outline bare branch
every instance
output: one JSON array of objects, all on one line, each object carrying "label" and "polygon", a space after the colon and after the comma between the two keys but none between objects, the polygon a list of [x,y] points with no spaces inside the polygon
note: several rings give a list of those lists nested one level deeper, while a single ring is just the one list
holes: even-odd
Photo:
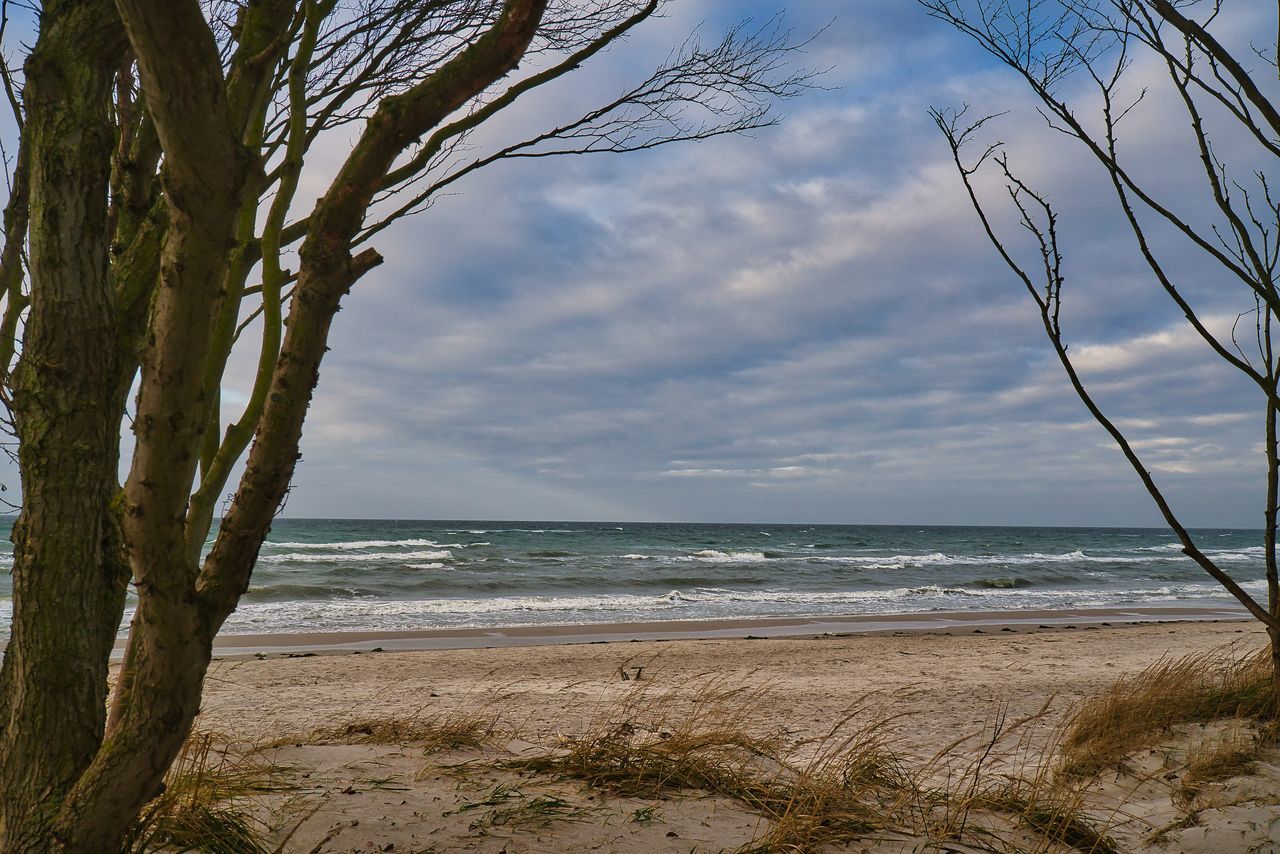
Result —
[{"label": "bare branch", "polygon": [[[436,194],[465,176],[498,160],[595,153],[618,153],[646,150],[677,142],[699,141],[769,127],[778,121],[775,104],[816,87],[817,72],[794,69],[790,59],[811,41],[797,42],[778,17],[761,24],[739,23],[714,45],[704,45],[693,35],[643,82],[575,120],[460,165],[447,162],[471,128],[471,116],[441,130],[403,167],[389,173],[380,202],[411,189],[412,194],[366,226],[357,240],[361,244],[403,216],[422,210]],[[531,80],[540,86],[574,68],[609,42],[601,40]],[[527,90],[517,84],[516,91],[478,110],[481,120],[506,107]],[[612,41],[654,11],[647,7],[606,36]],[[451,137],[459,140],[445,148]]]},{"label": "bare branch", "polygon": [[[1199,548],[1127,438],[1103,411],[1086,388],[1068,354],[1059,321],[1062,288],[1061,255],[1055,228],[1056,217],[1050,204],[1041,196],[1032,191],[1014,175],[1003,158],[998,162],[1007,180],[1011,197],[1020,214],[1021,223],[1036,241],[1044,268],[1043,291],[1035,285],[1035,280],[1014,257],[994,229],[972,183],[974,168],[965,164],[962,158],[962,143],[972,135],[973,126],[963,127],[956,124],[956,115],[934,109],[931,114],[947,141],[973,207],[992,245],[1008,267],[1023,284],[1038,306],[1044,330],[1076,394],[1094,419],[1111,437],[1137,475],[1168,525],[1183,546],[1183,551],[1220,584],[1253,616],[1273,631],[1280,632],[1280,618],[1256,600]],[[1020,200],[1023,196],[1030,197],[1040,212],[1037,216]],[[1275,409],[1275,394],[1268,398],[1268,408]]]}]

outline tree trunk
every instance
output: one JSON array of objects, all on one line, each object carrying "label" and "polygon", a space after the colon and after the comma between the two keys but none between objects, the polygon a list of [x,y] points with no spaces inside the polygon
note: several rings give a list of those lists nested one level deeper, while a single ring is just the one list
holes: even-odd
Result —
[{"label": "tree trunk", "polygon": [[[13,378],[14,411],[24,503],[14,530],[14,619],[0,677],[0,850],[48,850],[58,846],[49,829],[63,797],[98,750],[104,727],[108,658],[121,618],[128,577],[113,500],[118,491],[119,408],[117,404],[115,307],[108,281],[107,210],[108,158],[114,138],[109,109],[113,73],[126,42],[113,6],[108,0],[45,3],[39,40],[26,65],[26,139],[31,171],[30,249],[31,303],[20,361]],[[79,622],[68,626],[64,615],[77,614]]]},{"label": "tree trunk", "polygon": [[166,601],[153,595],[140,601],[129,644],[131,678],[126,700],[120,704],[101,749],[67,797],[55,824],[55,835],[67,851],[115,854],[139,810],[161,791],[163,776],[188,737],[199,707],[204,676],[211,657],[212,631],[202,610],[189,601]]},{"label": "tree trunk", "polygon": [[1273,691],[1271,713],[1280,718],[1280,633],[1268,627],[1269,645]]},{"label": "tree trunk", "polygon": [[[217,45],[197,2],[118,0],[164,157],[163,188],[168,222],[158,260],[158,280],[140,353],[140,376],[134,430],[136,438],[131,470],[123,491],[121,527],[139,599],[123,676],[102,745],[66,796],[53,823],[53,836],[64,849],[79,852],[114,852],[141,808],[162,789],[164,775],[187,737],[197,713],[214,630],[195,588],[197,563],[185,553],[185,516],[201,441],[217,396],[204,383],[213,325],[225,309],[228,258],[235,253],[235,223],[256,198],[262,171],[254,153],[245,148],[235,127],[243,122],[228,105],[228,92],[257,91],[256,80],[266,79],[274,65],[270,50],[254,50],[254,61],[224,81]],[[293,16],[279,11],[290,4],[280,0],[272,5],[276,29],[260,33],[279,52],[285,48],[280,36]]]}]

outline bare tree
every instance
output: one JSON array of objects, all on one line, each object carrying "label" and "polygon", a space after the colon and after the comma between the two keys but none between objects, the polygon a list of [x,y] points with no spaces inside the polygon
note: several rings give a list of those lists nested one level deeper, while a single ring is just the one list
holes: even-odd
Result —
[{"label": "bare tree", "polygon": [[[1057,215],[1047,196],[1018,178],[1001,143],[988,144],[974,157],[962,153],[994,116],[966,120],[967,109],[932,112],[947,141],[974,208],[995,249],[1037,303],[1044,330],[1078,397],[1123,453],[1187,554],[1268,629],[1276,686],[1280,691],[1280,581],[1277,574],[1276,543],[1280,459],[1277,454],[1280,360],[1272,335],[1280,310],[1276,275],[1280,257],[1280,207],[1269,172],[1280,152],[1280,113],[1274,81],[1280,61],[1280,42],[1247,54],[1216,34],[1229,5],[1219,0],[1038,0],[1018,4],[1002,0],[920,0],[933,16],[951,24],[1018,74],[1039,101],[1041,114],[1053,129],[1077,141],[1107,179],[1145,267],[1211,353],[1246,377],[1258,391],[1265,437],[1264,545],[1267,598],[1261,603],[1200,547],[1127,437],[1088,392],[1069,355],[1061,324],[1064,274]],[[1182,167],[1199,179],[1201,194],[1180,208],[1142,171],[1143,152],[1124,149],[1121,132],[1127,119],[1153,91],[1125,87],[1139,65],[1173,99],[1183,118],[1176,130],[1193,146],[1194,160]],[[1213,329],[1190,297],[1177,259],[1158,248],[1166,233],[1210,262],[1223,284],[1237,287],[1244,311],[1231,331]],[[975,175],[984,167],[998,170],[1023,231],[1032,238],[1032,261],[1024,262],[1007,238],[1002,237],[975,185]],[[1263,164],[1249,171],[1228,168],[1214,143],[1247,150],[1239,159]],[[1069,94],[1077,82],[1085,82],[1084,93]]]},{"label": "bare tree", "polygon": [[[21,137],[12,160],[0,263],[0,373],[22,476],[22,508],[14,529],[14,617],[0,675],[0,850],[114,851],[140,807],[155,795],[198,710],[213,638],[247,587],[254,562],[294,472],[302,429],[335,312],[354,283],[383,260],[370,242],[387,224],[427,206],[441,189],[497,159],[643,149],[773,124],[775,101],[804,91],[811,77],[790,67],[797,45],[777,21],[742,25],[709,44],[693,38],[673,51],[647,79],[575,120],[506,142],[485,124],[531,92],[575,70],[661,11],[662,0],[49,0],[39,10],[39,33],[22,64],[0,74]],[[257,348],[257,371],[247,405],[228,423],[221,418],[220,382],[235,347]],[[137,597],[123,665],[108,697],[108,662],[131,585]],[[121,426],[135,384],[131,416],[135,447],[126,483],[118,483]],[[203,548],[237,462],[245,466],[207,555]],[[333,164],[311,154],[326,137],[349,141],[349,153]],[[297,198],[305,174],[325,176],[328,186],[313,206]]]}]

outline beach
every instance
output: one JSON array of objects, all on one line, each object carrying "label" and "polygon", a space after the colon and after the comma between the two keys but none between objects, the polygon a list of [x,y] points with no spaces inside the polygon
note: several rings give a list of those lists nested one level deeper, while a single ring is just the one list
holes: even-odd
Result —
[{"label": "beach", "polygon": [[[942,751],[960,755],[977,747],[998,723],[1034,719],[1017,738],[1023,752],[1050,744],[1056,727],[1082,699],[1157,661],[1232,646],[1240,652],[1262,648],[1266,636],[1252,621],[1186,621],[1187,614],[1164,614],[1177,622],[1070,613],[921,627],[763,637],[769,626],[730,627],[738,636],[633,640],[625,627],[580,643],[517,643],[479,648],[390,650],[385,637],[352,641],[357,648],[270,649],[224,655],[211,666],[198,728],[237,742],[271,746],[270,760],[289,767],[300,787],[289,796],[299,818],[279,825],[289,851],[397,851],[736,850],[767,832],[769,822],[734,799],[698,790],[649,799],[617,795],[575,779],[515,774],[501,762],[564,749],[565,744],[629,714],[661,718],[654,726],[677,732],[693,718],[728,714],[751,737],[781,737],[814,753],[841,721],[854,728],[869,720],[906,760],[925,763]],[[1269,751],[1254,769],[1267,783],[1244,804],[1197,807],[1197,822],[1178,830],[1166,850],[1245,851],[1280,846],[1280,777]],[[1147,793],[1139,816],[1105,821],[1130,849],[1181,814],[1174,797]],[[482,744],[423,745],[422,733],[450,722],[484,720]],[[537,821],[491,820],[505,802],[562,805]],[[908,850],[920,840],[873,833],[862,850]],[[390,721],[404,725],[399,735],[376,737]]]}]

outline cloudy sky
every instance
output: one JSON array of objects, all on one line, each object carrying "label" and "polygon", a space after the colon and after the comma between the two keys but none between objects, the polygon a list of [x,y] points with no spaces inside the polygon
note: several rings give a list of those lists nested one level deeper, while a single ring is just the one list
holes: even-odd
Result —
[{"label": "cloudy sky", "polygon": [[[511,121],[532,130],[567,109],[588,107],[642,74],[696,27],[710,39],[745,15],[763,20],[782,10],[798,34],[822,31],[800,61],[828,71],[819,90],[781,106],[782,124],[751,135],[630,155],[512,161],[478,172],[424,214],[402,222],[376,242],[388,262],[356,286],[339,317],[304,440],[304,456],[286,512],[290,516],[965,524],[1148,525],[1160,522],[1130,469],[1073,395],[1044,340],[1033,305],[985,242],[927,108],[973,102],[980,111],[1011,110],[993,129],[1025,176],[1048,192],[1062,213],[1068,282],[1064,324],[1079,367],[1111,415],[1123,424],[1189,524],[1250,527],[1261,524],[1261,398],[1190,335],[1140,263],[1096,169],[1069,142],[1046,130],[1015,79],[909,0],[677,0],[666,17],[550,91]],[[1183,170],[1174,105],[1153,95],[1131,122],[1125,144],[1169,198],[1194,205],[1199,189]],[[1188,287],[1215,323],[1227,323],[1252,304],[1174,240],[1167,242]]]}]

